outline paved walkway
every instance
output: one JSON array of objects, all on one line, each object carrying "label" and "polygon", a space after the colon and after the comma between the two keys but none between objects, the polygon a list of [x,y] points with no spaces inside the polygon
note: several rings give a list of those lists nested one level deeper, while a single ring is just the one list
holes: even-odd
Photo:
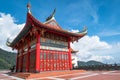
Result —
[{"label": "paved walkway", "polygon": [[6,73],[10,72],[8,71],[0,71],[0,80],[25,80],[17,77],[11,76],[10,76],[7,74]]},{"label": "paved walkway", "polygon": [[[57,74],[53,76],[49,76],[47,73],[46,71],[46,75],[48,75],[48,76],[35,78],[29,79],[26,80],[120,80],[120,71],[90,71],[82,72],[72,73],[72,70],[71,73],[67,74],[63,74],[57,75]],[[19,78],[11,76],[9,76],[5,74],[7,72],[0,72],[0,80],[24,80],[24,79]]]},{"label": "paved walkway", "polygon": [[70,74],[63,75],[51,76],[38,78],[28,79],[31,80],[120,80],[120,71],[87,71],[89,72],[85,72],[81,73],[82,72],[78,73]]}]

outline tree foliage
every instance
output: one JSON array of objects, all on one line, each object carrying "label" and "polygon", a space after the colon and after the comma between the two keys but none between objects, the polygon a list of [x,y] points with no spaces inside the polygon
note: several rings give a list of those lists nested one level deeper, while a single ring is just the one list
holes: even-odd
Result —
[{"label": "tree foliage", "polygon": [[0,69],[8,69],[12,66],[15,65],[16,61],[16,53],[6,51],[0,48]]}]

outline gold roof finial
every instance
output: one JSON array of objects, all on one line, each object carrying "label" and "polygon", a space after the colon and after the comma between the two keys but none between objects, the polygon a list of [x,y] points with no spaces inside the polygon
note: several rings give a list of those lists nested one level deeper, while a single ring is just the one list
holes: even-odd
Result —
[{"label": "gold roof finial", "polygon": [[29,1],[27,5],[28,13],[31,13],[31,6]]}]

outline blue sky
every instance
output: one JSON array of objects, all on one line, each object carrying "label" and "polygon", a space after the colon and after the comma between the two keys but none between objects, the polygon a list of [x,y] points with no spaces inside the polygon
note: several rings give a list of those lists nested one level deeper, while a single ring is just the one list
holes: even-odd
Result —
[{"label": "blue sky", "polygon": [[[88,34],[86,39],[88,39],[88,38],[94,41],[94,40],[98,40],[98,42],[105,42],[109,47],[112,46],[109,50],[105,46],[105,50],[100,50],[92,49],[93,54],[94,52],[98,53],[97,56],[110,56],[113,58],[110,58],[111,60],[114,59],[114,62],[119,62],[120,60],[120,50],[119,52],[120,46],[120,9],[119,11],[120,4],[120,0],[30,0],[31,6],[31,11],[33,15],[34,16],[39,20],[42,22],[44,22],[47,17],[51,14],[54,8],[56,8],[56,12],[55,17],[57,21],[62,28],[66,30],[72,31],[73,30],[75,31],[82,30],[84,26],[87,26],[88,30]],[[17,0],[11,1],[1,0],[0,3],[0,13],[5,15],[3,16],[13,17],[12,18],[14,26],[19,26],[24,24],[26,20],[26,12],[27,14],[26,4],[27,4],[29,0]],[[13,29],[9,31],[10,35],[9,36],[17,34],[18,32],[14,31],[17,33],[10,33]],[[2,32],[4,30],[8,31],[7,28],[2,29],[2,26],[0,31]],[[0,16],[1,20],[3,17],[1,14]],[[2,38],[1,41],[2,44],[4,42]],[[99,44],[96,41],[92,43]],[[88,52],[89,54],[86,53],[86,56],[87,55],[91,54]],[[4,45],[1,44],[3,48]],[[83,46],[81,49],[82,49],[85,47]],[[108,52],[104,51],[107,50],[108,50]],[[102,53],[100,55],[99,51],[100,52]],[[14,29],[17,30],[17,28]],[[6,40],[6,38],[3,39]],[[80,43],[82,44],[81,41]],[[110,60],[108,60],[108,61],[109,62]],[[99,52],[97,52],[98,50]],[[9,13],[9,16],[8,15]],[[87,44],[86,45],[87,47]],[[111,50],[113,51],[110,51]]]}]

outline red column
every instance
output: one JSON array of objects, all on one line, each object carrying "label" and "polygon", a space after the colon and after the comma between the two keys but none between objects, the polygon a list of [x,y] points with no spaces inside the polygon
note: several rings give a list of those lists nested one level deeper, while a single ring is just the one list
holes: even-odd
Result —
[{"label": "red column", "polygon": [[58,52],[58,57],[59,69],[60,71],[60,54]]},{"label": "red column", "polygon": [[55,52],[53,56],[53,58],[56,53],[56,58],[57,56],[56,60],[54,57],[54,62],[55,62],[56,66],[55,70],[57,70],[57,62],[58,54]]},{"label": "red column", "polygon": [[72,63],[71,54],[70,43],[70,39],[68,39],[68,54],[69,58],[68,56],[69,62],[69,68],[71,71],[72,67]]},{"label": "red column", "polygon": [[43,72],[45,67],[44,64],[44,54],[46,53],[42,53],[43,55],[42,61],[43,63],[42,62],[43,66],[42,70]]},{"label": "red column", "polygon": [[19,49],[16,57],[16,72],[18,72],[18,68],[19,58],[18,59],[19,55],[18,57],[19,53]]},{"label": "red column", "polygon": [[66,68],[65,68],[67,71],[67,53],[65,53],[65,64]]},{"label": "red column", "polygon": [[40,72],[40,34],[38,33],[36,33],[36,41],[37,39],[36,46],[36,67],[35,68],[36,72]]},{"label": "red column", "polygon": [[27,57],[26,64],[26,72],[29,72],[29,68],[30,60],[30,40],[28,39],[27,43],[28,41],[28,49],[26,57]]},{"label": "red column", "polygon": [[66,51],[66,60],[65,58],[66,66],[66,70],[68,70],[68,59],[67,58],[68,56]]},{"label": "red column", "polygon": [[61,53],[59,51],[60,57],[60,70],[62,70],[62,62]]},{"label": "red column", "polygon": [[48,53],[46,52],[45,51],[46,55],[46,71],[48,71]]},{"label": "red column", "polygon": [[21,61],[20,70],[21,73],[23,69],[23,55],[24,51],[22,46],[21,57],[20,55],[21,59],[20,57]]},{"label": "red column", "polygon": [[68,57],[68,53],[66,53],[66,58],[67,70],[69,69]]},{"label": "red column", "polygon": [[60,51],[61,57],[61,70],[63,70],[63,64],[62,53]]},{"label": "red column", "polygon": [[49,55],[50,53],[49,58],[49,69],[51,72],[51,53],[48,51],[47,51]]},{"label": "red column", "polygon": [[22,53],[20,53],[21,55],[19,56],[20,60],[20,72],[22,72],[22,57]]},{"label": "red column", "polygon": [[62,71],[63,69],[63,65],[62,58],[62,54],[63,53],[59,52],[60,53],[60,57],[61,61],[60,59],[61,66],[60,67]]},{"label": "red column", "polygon": [[55,70],[56,68],[55,69],[54,64],[56,64],[54,60],[54,52],[50,54],[52,54],[52,68],[53,66],[52,70]]},{"label": "red column", "polygon": [[30,70],[30,47],[29,45],[28,52],[28,73]]},{"label": "red column", "polygon": [[65,60],[64,57],[65,59],[64,53],[63,51],[63,70],[65,70]]}]

